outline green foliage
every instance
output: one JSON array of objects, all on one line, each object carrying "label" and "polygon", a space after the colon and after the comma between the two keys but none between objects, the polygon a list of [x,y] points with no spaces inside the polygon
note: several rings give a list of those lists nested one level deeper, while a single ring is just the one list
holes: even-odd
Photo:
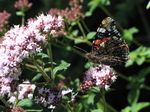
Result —
[{"label": "green foliage", "polygon": [[15,13],[17,14],[15,15],[20,16],[25,16],[24,12],[20,11],[19,11]]},{"label": "green foliage", "polygon": [[93,39],[96,33],[97,32],[89,32],[87,35],[87,39]]},{"label": "green foliage", "polygon": [[64,61],[61,61],[61,64],[57,66],[53,69],[53,73],[56,74],[58,74],[56,73],[62,70],[65,71],[67,69],[69,69],[67,68],[71,65],[70,64]]},{"label": "green foliage", "polygon": [[129,29],[125,29],[123,33],[123,37],[130,46],[133,41],[133,34],[138,32],[138,29],[134,27],[133,27]]},{"label": "green foliage", "polygon": [[150,7],[150,1],[149,1],[146,7],[146,9],[149,9]]},{"label": "green foliage", "polygon": [[88,3],[89,8],[90,6],[89,11],[88,10],[85,14],[85,16],[89,17],[87,16],[91,16],[94,10],[101,5],[107,5],[105,6],[110,5],[110,0],[93,0]]},{"label": "green foliage", "polygon": [[149,102],[142,102],[138,103],[132,106],[128,106],[124,109],[121,110],[121,112],[140,112],[140,110],[144,109],[144,108],[149,106],[150,104]]},{"label": "green foliage", "polygon": [[100,109],[95,109],[90,112],[104,112]]},{"label": "green foliage", "polygon": [[[19,77],[23,78],[17,83],[19,83],[24,79],[28,79],[37,86],[36,91],[34,94],[34,97],[38,96],[38,87],[48,87],[48,89],[55,87],[60,87],[57,85],[61,85],[60,89],[71,89],[77,95],[74,100],[72,97],[73,93],[68,93],[62,97],[62,103],[56,107],[53,111],[56,112],[74,112],[106,112],[105,109],[106,107],[107,112],[141,112],[142,110],[150,107],[150,101],[144,101],[145,97],[149,97],[150,86],[149,82],[150,72],[150,63],[149,30],[149,18],[146,13],[145,9],[149,10],[150,6],[150,2],[146,2],[146,4],[144,0],[124,0],[120,1],[102,0],[87,0],[82,3],[83,13],[85,17],[84,19],[78,15],[79,19],[70,23],[67,19],[64,19],[64,27],[63,31],[67,34],[51,37],[48,33],[47,42],[48,45],[44,45],[42,52],[30,56],[28,59],[24,60],[24,64],[21,65],[23,69],[23,74]],[[82,82],[84,76],[85,71],[92,67],[97,65],[87,60],[84,52],[75,48],[74,45],[78,44],[82,50],[86,49],[89,53],[91,50],[92,41],[97,31],[90,31],[91,29],[95,29],[100,23],[104,16],[109,16],[116,19],[117,27],[121,34],[121,38],[123,38],[129,46],[130,52],[129,59],[125,66],[126,67],[120,66],[114,67],[116,70],[116,74],[119,76],[114,85],[115,89],[111,89],[103,94],[101,88],[95,86],[88,90],[82,93],[79,87]],[[16,16],[20,16],[27,19],[36,16],[32,14],[37,15],[42,12],[48,12],[51,8],[64,9],[67,7],[70,11],[70,6],[68,6],[68,1],[64,1],[58,0],[55,1],[51,0],[36,0],[37,4],[33,4],[34,8],[32,10],[28,9],[21,11],[16,11],[15,17],[14,14],[10,20],[10,27],[14,22],[19,23]],[[28,112],[47,112],[52,111],[46,107],[40,105],[42,104],[38,104],[32,99],[23,99],[15,103],[15,106],[20,106]],[[11,1],[7,1],[2,0],[0,5],[4,10],[5,8],[12,11],[11,13],[15,14],[13,6]],[[1,105],[0,108],[0,112],[5,107]],[[117,95],[124,96],[120,100]],[[7,106],[7,103],[1,99],[5,106]],[[9,3],[9,7],[4,4],[4,2]],[[109,98],[110,99],[106,98],[108,93]],[[70,14],[74,16],[74,13]],[[118,92],[118,88],[120,88],[119,92]],[[124,108],[121,108],[123,104]],[[145,93],[143,94],[143,89]],[[116,91],[119,93],[115,93]],[[143,5],[148,4],[145,6]]]},{"label": "green foliage", "polygon": [[141,65],[145,62],[148,61],[149,57],[150,59],[150,48],[149,47],[145,47],[141,46],[135,50],[131,52],[129,58],[130,56],[130,59],[127,63],[126,65],[127,67],[133,65],[135,63],[140,66]]},{"label": "green foliage", "polygon": [[36,112],[34,111],[38,112],[42,112],[43,111],[42,107],[31,100],[29,99],[25,99],[21,100],[20,103],[19,101],[17,106],[21,106],[22,107],[28,112]]}]

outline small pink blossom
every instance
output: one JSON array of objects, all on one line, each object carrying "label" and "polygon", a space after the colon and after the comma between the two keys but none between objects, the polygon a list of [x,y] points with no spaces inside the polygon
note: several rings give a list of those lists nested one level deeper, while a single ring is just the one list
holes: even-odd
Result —
[{"label": "small pink blossom", "polygon": [[94,85],[99,87],[102,88],[106,88],[104,89],[108,90],[111,84],[114,83],[117,77],[110,67],[111,66],[102,65],[97,66],[99,67],[93,67],[85,73],[87,75],[85,76],[83,81],[80,85],[81,90],[84,91],[88,89],[92,88],[93,85],[94,87]]},{"label": "small pink blossom", "polygon": [[42,88],[37,90],[39,91],[38,95],[38,98],[35,99],[36,103],[39,103],[44,105],[45,106],[49,106],[49,108],[54,108],[61,103],[62,99],[62,97],[61,90],[57,88],[48,89],[46,88]]},{"label": "small pink blossom", "polygon": [[15,2],[14,7],[20,10],[27,9],[25,8],[30,8],[32,5],[32,3],[28,3],[28,0],[19,0]]},{"label": "small pink blossom", "polygon": [[4,9],[4,11],[0,13],[0,32],[3,32],[3,30],[6,24],[8,24],[8,19],[10,16],[9,12],[8,14]]},{"label": "small pink blossom", "polygon": [[73,93],[73,90],[69,89],[65,90],[61,90],[58,88],[46,89],[48,88],[41,88],[39,89],[38,90],[38,98],[35,99],[36,103],[39,103],[45,106],[48,106],[48,108],[53,109],[57,106],[62,103],[62,96],[67,95],[65,94],[71,93],[72,97],[71,95],[72,99],[71,100],[72,102],[75,98],[76,94]]},{"label": "small pink blossom", "polygon": [[16,100],[17,98],[17,100],[21,100],[26,98],[31,99],[33,98],[33,94],[36,87],[34,84],[29,84],[31,83],[27,80],[23,82],[25,84],[21,84],[17,87],[17,91],[13,91],[15,92],[11,93],[11,96],[9,100],[7,101],[10,103],[14,104]]},{"label": "small pink blossom", "polygon": [[66,21],[69,23],[74,22],[72,21],[76,21],[81,18],[84,18],[84,14],[81,12],[82,8],[83,7],[79,4],[83,2],[83,0],[70,0],[69,4],[71,8],[68,8],[68,7],[63,10],[55,9],[50,9],[49,14],[56,15],[61,15],[64,19]]}]

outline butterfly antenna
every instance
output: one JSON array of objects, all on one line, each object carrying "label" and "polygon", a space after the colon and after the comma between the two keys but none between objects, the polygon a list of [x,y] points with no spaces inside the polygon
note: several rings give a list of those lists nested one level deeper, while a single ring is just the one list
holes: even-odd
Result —
[{"label": "butterfly antenna", "polygon": [[86,53],[87,53],[87,51],[77,46],[74,46],[75,48],[80,50]]}]

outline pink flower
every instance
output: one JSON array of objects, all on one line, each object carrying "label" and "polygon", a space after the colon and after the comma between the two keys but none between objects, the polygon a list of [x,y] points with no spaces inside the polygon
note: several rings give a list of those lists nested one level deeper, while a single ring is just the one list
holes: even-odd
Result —
[{"label": "pink flower", "polygon": [[37,53],[42,51],[42,46],[46,44],[47,39],[49,35],[56,35],[60,33],[63,28],[63,21],[61,17],[54,17],[48,14],[49,15],[40,14],[36,19],[28,21],[27,26],[22,26],[16,25],[7,32],[0,40],[0,55],[1,53],[0,62],[0,96],[2,96],[6,94],[10,94],[11,92],[11,88],[10,86],[12,81],[14,80],[18,80],[21,73],[21,64],[24,59],[29,57],[29,56]]},{"label": "pink flower", "polygon": [[84,18],[84,14],[81,12],[82,8],[83,7],[79,4],[83,2],[83,0],[70,0],[69,4],[71,8],[68,8],[68,7],[63,10],[55,9],[50,9],[49,14],[56,15],[61,15],[64,19],[65,20],[69,23],[74,22],[72,21],[76,21],[81,18]]},{"label": "pink flower", "polygon": [[[57,36],[63,32],[62,30],[64,27],[64,25],[63,20],[61,16],[59,16],[56,18],[55,16],[51,16],[49,13],[46,17],[44,14],[40,14],[42,15],[38,16],[36,20],[35,19],[31,19],[29,20],[27,25],[29,30],[30,30],[30,32],[36,33],[45,34],[45,36],[50,35],[57,35]],[[43,35],[37,35],[36,37],[37,39],[41,39],[45,40],[45,39],[40,37],[40,38],[38,37]]]},{"label": "pink flower", "polygon": [[28,0],[19,0],[15,2],[14,7],[20,9],[18,10],[23,10],[27,8],[30,8],[32,5],[32,3],[28,3]]},{"label": "pink flower", "polygon": [[3,32],[4,26],[9,22],[7,21],[10,16],[9,12],[8,14],[4,9],[4,11],[0,13],[0,32]]},{"label": "pink flower", "polygon": [[27,80],[22,83],[28,83],[26,84],[21,84],[17,87],[17,91],[14,91],[11,95],[10,100],[9,98],[8,102],[14,104],[16,100],[21,100],[26,98],[31,99],[33,98],[33,94],[36,87],[34,84],[29,84],[31,83]]},{"label": "pink flower", "polygon": [[97,86],[101,88],[106,88],[104,89],[108,90],[111,84],[114,83],[117,77],[110,67],[111,66],[101,65],[97,66],[99,67],[94,67],[89,70],[85,73],[86,75],[84,78],[83,82],[80,84],[80,87],[82,91],[92,88],[92,86]]},{"label": "pink flower", "polygon": [[44,88],[38,89],[39,93],[38,92],[38,97],[39,98],[35,99],[36,103],[39,103],[44,105],[45,106],[49,106],[49,108],[54,108],[61,103],[62,99],[62,97],[61,90],[57,88],[50,89]]},{"label": "pink flower", "polygon": [[72,98],[71,101],[75,99],[76,94],[73,93],[73,90],[69,89],[65,90],[61,90],[58,88],[46,89],[48,88],[42,88],[38,89],[38,98],[35,99],[36,103],[39,103],[45,106],[48,106],[48,108],[53,109],[57,106],[62,103],[62,96],[67,95],[65,94],[71,93],[72,97],[71,95]]}]

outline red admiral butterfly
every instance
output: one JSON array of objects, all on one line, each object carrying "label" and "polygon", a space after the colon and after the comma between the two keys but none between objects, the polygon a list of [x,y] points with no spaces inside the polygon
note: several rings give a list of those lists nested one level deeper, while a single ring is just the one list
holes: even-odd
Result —
[{"label": "red admiral butterfly", "polygon": [[125,42],[121,37],[119,32],[117,30],[115,25],[115,21],[112,18],[108,17],[101,22],[101,23],[97,30],[97,32],[94,41],[93,40],[92,51],[90,53],[86,53],[86,57],[91,61],[94,63],[101,64],[103,64],[113,66],[123,64],[125,64],[128,59],[129,51],[128,45]]}]

